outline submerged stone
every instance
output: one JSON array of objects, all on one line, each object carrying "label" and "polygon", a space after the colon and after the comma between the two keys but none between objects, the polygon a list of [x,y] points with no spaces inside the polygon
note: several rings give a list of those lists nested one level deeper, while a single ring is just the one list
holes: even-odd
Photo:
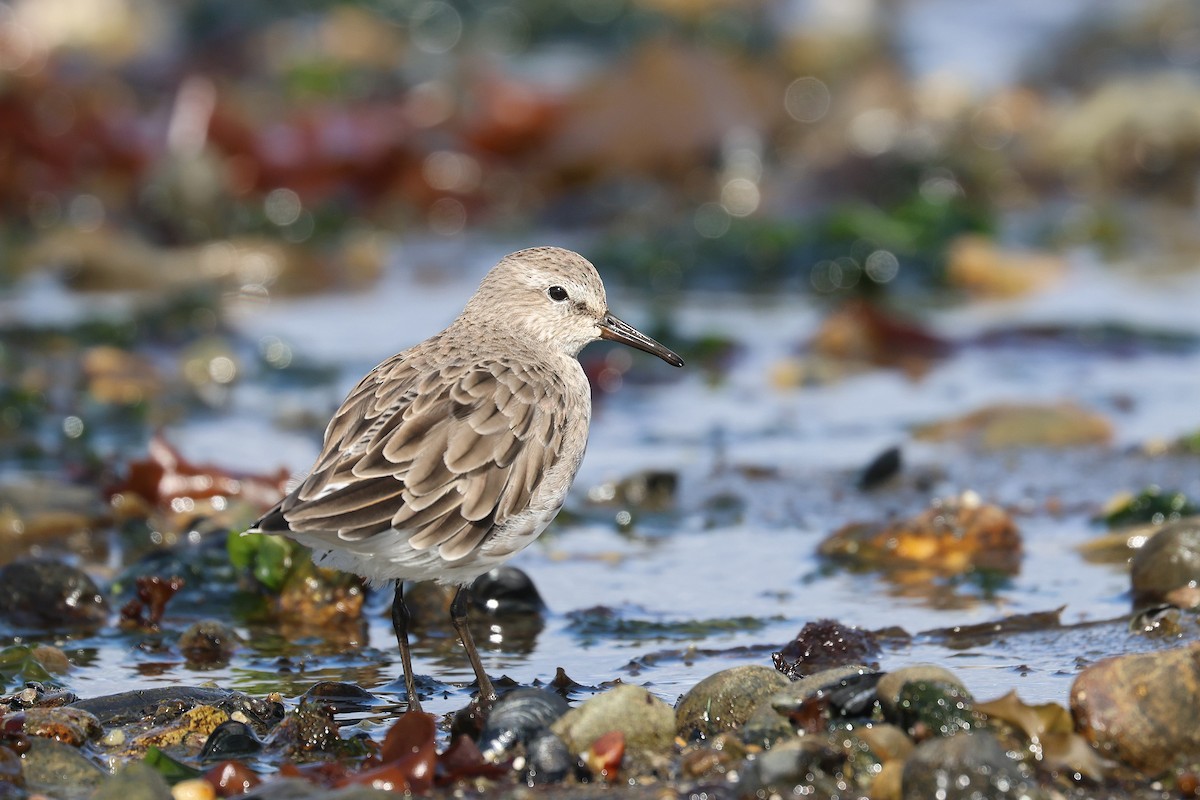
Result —
[{"label": "submerged stone", "polygon": [[806,736],[781,743],[747,764],[741,792],[741,797],[799,797],[803,796],[826,797],[857,796],[862,795],[846,776],[844,755],[829,747],[824,737]]},{"label": "submerged stone", "polygon": [[992,798],[996,800],[1028,798],[1037,788],[1026,775],[1020,764],[1009,757],[1005,748],[993,733],[985,731],[972,733],[966,732],[943,738],[930,739],[917,746],[905,763],[902,776],[902,797],[906,800],[927,800],[934,797],[946,800],[977,800],[981,798]]},{"label": "submerged stone", "polygon": [[172,791],[166,780],[156,769],[141,761],[130,761],[125,764],[110,778],[103,783],[90,800],[172,800]]},{"label": "submerged stone", "polygon": [[1163,525],[1133,556],[1131,563],[1131,585],[1134,603],[1139,604],[1161,602],[1180,589],[1197,587],[1200,583],[1200,517],[1190,517]]},{"label": "submerged stone", "polygon": [[47,738],[78,747],[90,740],[98,738],[103,732],[99,720],[87,711],[66,706],[56,707],[51,706],[31,708],[5,718],[5,727],[12,721],[20,721],[22,725],[21,729],[26,735]]},{"label": "submerged stone", "polygon": [[241,642],[241,637],[232,627],[218,620],[206,619],[191,624],[180,636],[178,645],[181,653],[193,664],[216,665],[228,662]]},{"label": "submerged stone", "polygon": [[26,789],[32,793],[37,792],[61,800],[83,800],[91,797],[97,786],[106,780],[106,774],[75,747],[47,739],[32,736],[29,740],[30,749],[24,756],[23,771]]},{"label": "submerged stone", "polygon": [[0,621],[16,627],[56,630],[99,627],[107,620],[109,612],[108,602],[97,586],[87,574],[80,570],[53,559],[30,559],[16,562],[0,567]]}]

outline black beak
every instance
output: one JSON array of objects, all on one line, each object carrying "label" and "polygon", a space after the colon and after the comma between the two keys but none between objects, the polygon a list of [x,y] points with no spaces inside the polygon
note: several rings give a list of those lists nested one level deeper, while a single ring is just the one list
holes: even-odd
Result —
[{"label": "black beak", "polygon": [[622,343],[656,356],[676,367],[684,367],[684,362],[678,355],[655,340],[643,334],[631,326],[610,313],[606,313],[598,324],[601,338]]}]

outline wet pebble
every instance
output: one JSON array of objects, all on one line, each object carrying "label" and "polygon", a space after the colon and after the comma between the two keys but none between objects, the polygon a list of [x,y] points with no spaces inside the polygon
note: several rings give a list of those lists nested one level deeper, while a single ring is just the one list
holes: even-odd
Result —
[{"label": "wet pebble", "polygon": [[885,569],[919,570],[935,574],[957,574],[979,569],[987,569],[1014,574],[1019,568],[1022,550],[1020,533],[1011,515],[998,506],[983,502],[974,492],[965,492],[956,497],[938,500],[922,513],[898,522],[878,523],[851,523],[837,530],[819,545],[818,552],[822,556],[862,566]]},{"label": "wet pebble", "polygon": [[0,619],[16,627],[55,630],[98,627],[106,621],[109,611],[107,600],[87,574],[66,564],[50,559],[30,559],[16,562],[0,567]]},{"label": "wet pebble", "polygon": [[966,441],[990,450],[1024,447],[1047,447],[1062,448],[1107,444],[1112,436],[1112,423],[1102,415],[1071,402],[1044,404],[999,404],[985,407],[960,417],[918,427],[913,434],[921,441]]},{"label": "wet pebble", "polygon": [[67,744],[78,747],[93,739],[99,738],[103,731],[99,720],[87,711],[67,706],[60,707],[36,707],[5,718],[6,729],[10,721],[21,721],[23,732],[28,735],[52,739]]},{"label": "wet pebble", "polygon": [[129,761],[119,768],[113,776],[103,782],[92,797],[92,800],[171,800],[172,792],[163,776],[154,768],[141,761]]},{"label": "wet pebble", "polygon": [[107,777],[105,773],[80,752],[78,748],[49,739],[30,737],[29,750],[24,755],[23,771],[26,789],[32,793],[38,792],[60,800],[82,800],[90,797],[95,790]]},{"label": "wet pebble", "polygon": [[736,736],[730,733],[715,736],[706,746],[690,746],[682,755],[679,766],[680,772],[684,777],[694,779],[723,776],[736,772],[746,756],[747,749]]},{"label": "wet pebble", "polygon": [[214,788],[208,781],[201,778],[196,778],[182,781],[174,785],[171,790],[171,797],[175,800],[215,800],[217,794]]},{"label": "wet pebble", "polygon": [[876,693],[886,718],[896,718],[902,714],[903,710],[900,706],[902,700],[901,692],[905,685],[911,682],[933,682],[947,684],[965,690],[965,685],[954,673],[940,666],[932,664],[916,664],[885,673],[879,680],[876,686]]},{"label": "wet pebble", "polygon": [[744,665],[720,671],[700,681],[679,700],[675,710],[676,733],[686,741],[709,738],[723,732],[737,730],[746,722],[761,701],[786,688],[791,682],[774,669],[759,665]]},{"label": "wet pebble", "polygon": [[1200,582],[1200,518],[1190,517],[1164,525],[1133,555],[1131,563],[1131,583],[1134,602],[1138,604],[1153,603],[1164,601],[1176,590],[1187,587],[1195,588]]},{"label": "wet pebble", "polygon": [[237,796],[245,793],[262,782],[260,777],[246,765],[238,761],[228,760],[214,765],[205,772],[203,776],[217,791],[223,797]]},{"label": "wet pebble", "polygon": [[53,645],[45,644],[40,644],[35,646],[31,652],[32,657],[47,671],[56,675],[64,675],[70,671],[71,665],[67,656],[61,649]]},{"label": "wet pebble", "polygon": [[678,484],[678,477],[675,472],[662,470],[648,470],[627,477],[619,481],[601,484],[590,489],[588,493],[588,501],[596,505],[621,506],[631,510],[655,512],[668,510],[674,506]]},{"label": "wet pebble", "polygon": [[879,680],[876,691],[886,719],[907,731],[918,740],[932,736],[949,736],[961,731],[970,730],[979,724],[979,717],[974,708],[974,700],[960,680],[949,671],[933,665],[917,665],[886,674]]},{"label": "wet pebble", "polygon": [[981,731],[928,740],[917,746],[905,763],[901,779],[903,800],[927,800],[934,797],[946,800],[977,800],[981,798],[1027,798],[1037,790],[1026,776],[1019,763],[1010,758],[1006,749],[992,732]]},{"label": "wet pebble", "polygon": [[179,650],[192,665],[220,665],[228,662],[241,642],[241,637],[231,626],[217,620],[207,619],[192,623],[180,636],[178,644]]},{"label": "wet pebble", "polygon": [[502,760],[519,745],[525,745],[545,733],[554,722],[567,713],[569,707],[566,701],[556,693],[541,689],[522,687],[509,692],[497,700],[487,718],[479,738],[479,745],[485,759],[493,762]]},{"label": "wet pebble", "polygon": [[582,754],[603,735],[616,731],[624,735],[626,754],[636,769],[647,767],[657,758],[669,753],[674,746],[675,712],[671,707],[642,687],[629,684],[621,684],[608,691],[590,698],[566,713],[551,726],[551,730],[562,738],[572,753]]},{"label": "wet pebble", "polygon": [[349,743],[341,738],[338,726],[327,708],[308,704],[303,704],[285,716],[272,732],[268,744],[272,750],[281,751],[285,757],[306,760],[317,754],[339,754]]},{"label": "wet pebble", "polygon": [[1195,709],[1200,707],[1200,644],[1187,647],[1156,653],[1120,656],[1103,660],[1086,668],[1077,677],[1070,692],[1070,704],[1077,730],[1105,755],[1147,772],[1154,773],[1166,769],[1178,760],[1200,759],[1200,729],[1195,722]]},{"label": "wet pebble", "polygon": [[475,607],[489,615],[498,616],[535,614],[540,615],[545,611],[545,604],[531,578],[523,571],[515,567],[506,565],[492,569],[476,578],[471,587],[472,602]]},{"label": "wet pebble", "polygon": [[17,786],[24,786],[24,780],[21,757],[11,749],[5,746],[0,746],[0,785]]},{"label": "wet pebble", "polygon": [[807,736],[782,743],[759,756],[746,766],[741,791],[741,797],[797,797],[801,796],[824,797],[854,796],[844,776],[844,759],[841,754],[830,748],[823,737]]}]

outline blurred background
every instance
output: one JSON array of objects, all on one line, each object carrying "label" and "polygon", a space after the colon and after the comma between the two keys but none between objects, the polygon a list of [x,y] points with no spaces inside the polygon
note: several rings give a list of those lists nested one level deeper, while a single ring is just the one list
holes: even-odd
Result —
[{"label": "blurred background", "polygon": [[[81,567],[123,599],[146,559],[214,543],[226,565],[224,532],[241,528],[309,466],[330,411],[367,368],[447,325],[490,265],[508,251],[539,244],[569,245],[590,257],[609,285],[614,310],[683,354],[690,368],[677,374],[649,358],[596,346],[583,359],[599,399],[591,449],[564,520],[517,563],[531,572],[553,612],[535,656],[494,642],[493,657],[518,680],[548,677],[559,663],[585,684],[650,669],[666,697],[699,678],[694,658],[644,653],[683,641],[724,651],[784,639],[818,614],[869,627],[926,628],[1067,604],[1070,620],[1127,613],[1126,551],[1092,564],[1074,553],[1113,494],[1149,492],[1151,515],[1189,511],[1198,486],[1200,85],[1200,6],[1187,0],[405,0],[241,2],[237,0],[8,0],[0,8],[0,562],[36,555]],[[967,490],[1024,515],[1025,551],[996,575],[897,581],[829,567],[816,543],[853,519],[884,520]],[[73,680],[90,695],[137,676],[180,681],[161,655],[129,654],[126,634],[107,629],[75,639],[75,662],[103,665]],[[273,661],[296,637],[259,641],[216,678],[244,688],[277,687]],[[1024,661],[1034,697],[1058,697],[1073,667],[1052,640]],[[386,621],[372,615],[359,674],[365,686],[394,678]],[[261,618],[185,590],[173,607],[182,619],[217,612],[246,627]],[[1007,655],[980,649],[974,681],[989,689],[1014,679]],[[310,674],[347,670],[338,646],[313,651]],[[883,496],[855,492],[899,473],[902,482]],[[898,448],[869,481],[859,471],[891,447]],[[1151,502],[1169,489],[1185,499],[1172,507]],[[191,589],[225,575],[213,566]],[[571,615],[604,604],[612,615]],[[905,644],[900,659],[930,654]]]}]

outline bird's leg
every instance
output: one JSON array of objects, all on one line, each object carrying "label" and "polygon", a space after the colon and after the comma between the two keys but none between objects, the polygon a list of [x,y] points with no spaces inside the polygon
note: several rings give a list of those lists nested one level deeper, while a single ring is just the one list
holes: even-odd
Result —
[{"label": "bird's leg", "polygon": [[467,614],[470,597],[470,590],[464,585],[459,587],[452,601],[450,609],[452,624],[462,643],[477,678],[479,686],[479,701],[481,706],[488,707],[496,698],[495,690],[490,679],[484,669],[479,655],[467,624]]},{"label": "bird's leg", "polygon": [[394,630],[399,647],[408,703],[408,710],[421,711],[420,700],[416,690],[408,634],[410,615],[403,599],[403,581],[397,579],[391,613],[391,617]]}]

